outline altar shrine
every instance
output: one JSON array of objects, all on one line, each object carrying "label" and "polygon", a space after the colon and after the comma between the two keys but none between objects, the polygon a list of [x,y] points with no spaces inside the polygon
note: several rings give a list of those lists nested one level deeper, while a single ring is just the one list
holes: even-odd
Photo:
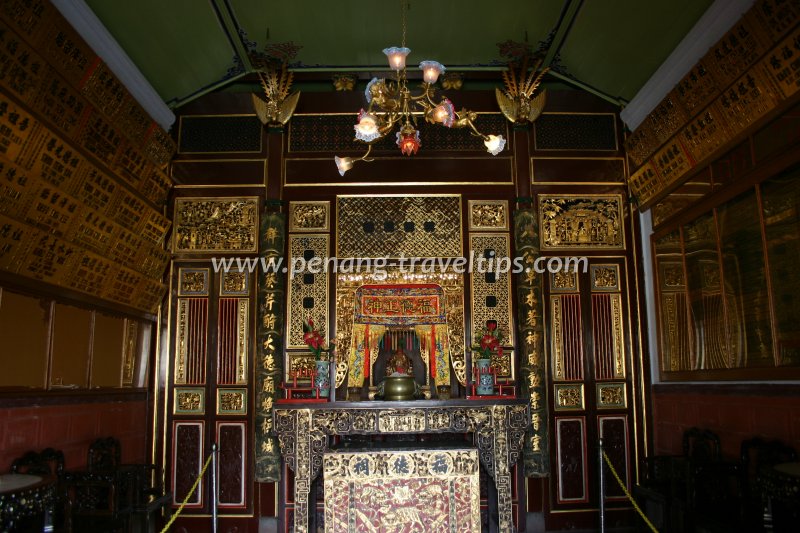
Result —
[{"label": "altar shrine", "polygon": [[426,399],[440,386],[446,389],[450,389],[450,358],[446,306],[443,288],[435,284],[397,284],[393,285],[362,285],[356,289],[351,341],[350,345],[348,387],[355,390],[363,382],[369,382],[370,397],[374,397],[377,386],[384,376],[379,372],[376,377],[376,364],[380,363],[378,370],[385,368],[386,353],[400,348],[412,356],[416,380],[423,388]]},{"label": "altar shrine", "polygon": [[[323,459],[329,451],[331,437],[347,435],[379,435],[387,437],[412,434],[467,433],[472,435],[477,458],[492,480],[496,495],[499,532],[514,532],[512,505],[513,470],[521,456],[524,436],[527,428],[528,406],[525,400],[496,400],[489,402],[454,400],[446,402],[425,400],[409,402],[338,402],[334,404],[297,407],[279,406],[274,411],[274,424],[284,460],[294,473],[294,532],[308,533],[313,500],[308,499],[315,481],[320,474],[332,474],[331,469],[323,468]],[[329,510],[343,495],[328,490],[334,488],[339,477],[325,478],[326,496],[326,518],[336,519]],[[479,510],[479,498],[475,498],[474,486],[469,485],[470,497],[460,508],[474,518]],[[415,448],[399,448],[394,450],[414,462],[423,461],[428,453]],[[396,486],[411,490],[407,477],[384,470],[382,476]],[[437,516],[420,525],[427,531],[434,526]],[[399,512],[400,505],[389,505],[387,511]],[[477,476],[476,464],[465,473]],[[335,531],[334,524],[326,524],[326,530]],[[370,457],[369,450],[362,451]]]}]

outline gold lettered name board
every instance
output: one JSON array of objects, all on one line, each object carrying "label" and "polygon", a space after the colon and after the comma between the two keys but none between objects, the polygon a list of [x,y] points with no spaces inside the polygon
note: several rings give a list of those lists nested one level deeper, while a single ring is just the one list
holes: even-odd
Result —
[{"label": "gold lettered name board", "polygon": [[351,451],[325,453],[323,460],[323,471],[325,502],[325,532],[399,531],[480,531],[480,499],[478,450],[473,448],[431,449],[416,449],[381,451]]},{"label": "gold lettered name board", "polygon": [[[145,308],[137,307],[142,295],[140,287],[159,280],[169,259],[160,242],[169,227],[169,220],[145,205],[128,191],[119,191],[103,174],[87,173],[73,196],[35,170],[29,170],[0,156],[0,218],[3,222],[0,243],[4,248],[4,259],[0,268],[27,277],[70,288],[97,297],[149,311],[159,295],[153,295],[153,302],[146,303]],[[94,207],[112,197],[116,215],[113,219],[98,212]],[[49,235],[53,239],[42,241],[40,235]]]},{"label": "gold lettered name board", "polygon": [[[625,146],[634,170],[629,180],[632,193],[636,196],[641,209],[647,209],[683,182],[692,170],[707,163],[733,140],[770,113],[791,106],[790,100],[800,86],[797,56],[800,52],[800,4],[793,2],[778,2],[774,0],[760,0],[722,37],[628,138]],[[676,113],[664,113],[675,104]]]},{"label": "gold lettered name board", "polygon": [[149,277],[110,259],[105,255],[96,254],[80,245],[33,227],[26,223],[0,215],[0,268],[8,272],[61,287],[68,288],[92,296],[147,312],[153,312],[164,292],[164,286],[156,276]]},{"label": "gold lettered name board", "polygon": [[[34,119],[25,122],[28,110],[34,110],[33,115],[41,119],[45,128],[57,132],[56,136],[91,153],[108,168],[113,176],[126,183],[156,205],[162,205],[172,183],[162,169],[171,158],[175,150],[169,146],[155,146],[169,140],[168,135],[155,124],[126,92],[123,108],[134,110],[129,113],[119,113],[112,119],[92,106],[80,89],[73,87],[39,56],[0,22],[0,68],[10,71],[2,80],[2,91],[25,112],[8,110],[11,123],[18,121],[24,127],[30,126],[29,132],[35,132]],[[19,120],[13,118],[20,114]],[[130,139],[133,134],[137,139]]]},{"label": "gold lettered name board", "polygon": [[3,194],[0,209],[2,220],[0,244],[3,248],[2,268],[17,275],[68,288],[106,300],[149,312],[157,305],[163,292],[160,277],[169,258],[162,248],[163,238],[170,225],[169,220],[110,174],[98,168],[73,146],[57,135],[7,95],[0,93],[0,190]]},{"label": "gold lettered name board", "polygon": [[542,254],[539,236],[539,221],[535,210],[521,203],[514,213],[514,242],[517,255],[522,258],[526,267],[524,271],[517,274],[517,305],[519,336],[520,340],[517,344],[520,355],[520,367],[519,378],[521,397],[527,398],[529,406],[529,423],[526,430],[523,453],[524,474],[528,477],[544,477],[550,473],[549,455],[546,357],[544,349],[544,305],[542,296],[543,288],[542,275],[538,274],[533,267],[536,259]]},{"label": "gold lettered name board", "polygon": [[80,117],[95,113],[103,115],[122,136],[156,167],[164,168],[175,152],[175,144],[167,133],[155,123],[105,64],[63,17],[49,2],[34,0],[9,0],[0,9],[0,63],[7,74],[3,80],[3,87],[28,106],[40,112],[70,138],[80,121]]}]

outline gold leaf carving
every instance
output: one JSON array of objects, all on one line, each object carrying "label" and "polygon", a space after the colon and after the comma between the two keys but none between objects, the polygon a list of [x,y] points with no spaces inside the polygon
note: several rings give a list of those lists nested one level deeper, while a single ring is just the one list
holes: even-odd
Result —
[{"label": "gold leaf carving", "polygon": [[461,196],[404,196],[341,196],[337,198],[337,256],[342,257],[398,257],[402,254],[408,257],[462,257]]},{"label": "gold leaf carving", "polygon": [[329,202],[324,201],[318,202],[290,202],[290,208],[289,231],[328,231],[329,209]]},{"label": "gold leaf carving", "polygon": [[190,392],[179,392],[178,395],[178,403],[180,410],[185,411],[196,411],[200,409],[201,397],[200,393]]},{"label": "gold leaf carving", "polygon": [[605,249],[625,249],[624,238],[622,199],[621,195],[539,195],[539,211],[542,249],[586,248]]},{"label": "gold leaf carving", "polygon": [[223,283],[222,294],[229,294],[246,295],[248,291],[247,282],[247,272],[226,272],[223,276]]},{"label": "gold leaf carving", "polygon": [[244,395],[240,392],[220,392],[220,412],[229,411],[242,411],[244,407]]},{"label": "gold leaf carving", "polygon": [[507,202],[495,200],[479,201],[474,201],[469,201],[470,230],[480,230],[484,229],[495,230],[508,230]]},{"label": "gold leaf carving", "polygon": [[565,409],[581,409],[583,405],[583,401],[582,386],[565,386],[561,387],[557,387],[557,407]]},{"label": "gold leaf carving", "polygon": [[577,290],[577,277],[575,272],[560,271],[552,273],[551,284],[553,290],[564,291],[573,291]]},{"label": "gold leaf carving", "polygon": [[592,284],[594,288],[612,288],[610,289],[618,288],[618,274],[616,266],[594,266],[592,269]]},{"label": "gold leaf carving", "polygon": [[175,202],[175,226],[174,248],[175,252],[228,251],[251,252],[257,251],[258,207],[258,198],[177,198]]}]

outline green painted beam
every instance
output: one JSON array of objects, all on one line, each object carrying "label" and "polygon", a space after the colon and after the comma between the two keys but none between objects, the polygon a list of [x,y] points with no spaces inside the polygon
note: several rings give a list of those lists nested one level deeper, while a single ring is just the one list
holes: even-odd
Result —
[{"label": "green painted beam", "polygon": [[242,72],[237,75],[210,85],[194,93],[183,98],[173,100],[168,103],[168,105],[171,109],[175,109],[192,101],[205,95],[220,89],[222,89],[229,85],[246,76],[249,72]]},{"label": "green painted beam", "polygon": [[238,29],[226,5],[224,0],[212,0],[220,17],[220,21],[233,44],[236,53],[246,73],[254,72],[254,70],[249,58],[247,51],[239,35]]},{"label": "green painted beam", "polygon": [[568,36],[573,25],[574,20],[583,4],[583,0],[566,0],[566,4],[564,10],[564,15],[561,19],[552,42],[543,61],[543,67],[549,67],[552,63],[564,42]]},{"label": "green painted beam", "polygon": [[623,98],[612,96],[594,87],[574,78],[569,77],[552,70],[548,71],[548,76],[552,76],[572,86],[586,91],[597,96],[602,99],[620,107],[623,107],[629,102]]}]

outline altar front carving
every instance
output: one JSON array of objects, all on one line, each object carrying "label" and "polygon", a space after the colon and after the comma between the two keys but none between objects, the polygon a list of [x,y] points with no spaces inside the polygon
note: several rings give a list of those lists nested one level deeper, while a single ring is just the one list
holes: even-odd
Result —
[{"label": "altar front carving", "polygon": [[486,401],[452,400],[447,402],[435,401],[392,402],[343,402],[299,406],[281,405],[274,408],[274,425],[283,458],[295,474],[294,489],[295,512],[294,533],[309,533],[309,495],[313,481],[321,474],[324,454],[329,451],[329,438],[335,435],[372,434],[447,433],[472,433],[479,460],[493,480],[497,492],[498,522],[500,532],[514,531],[512,511],[512,468],[520,458],[525,433],[528,423],[528,402],[523,399]]},{"label": "altar front carving", "polygon": [[416,449],[412,452],[404,451],[378,451],[371,449],[360,451],[341,451],[326,453],[323,460],[325,495],[325,531],[354,533],[391,530],[404,531],[406,526],[413,531],[478,531],[480,527],[480,511],[479,464],[476,449],[459,448],[455,449]]}]

